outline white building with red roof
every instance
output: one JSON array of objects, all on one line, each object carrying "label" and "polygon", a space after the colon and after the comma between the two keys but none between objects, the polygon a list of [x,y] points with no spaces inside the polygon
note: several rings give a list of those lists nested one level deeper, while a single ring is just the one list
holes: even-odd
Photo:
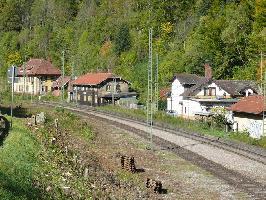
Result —
[{"label": "white building with red roof", "polygon": [[266,129],[266,123],[264,126],[263,123],[263,112],[265,112],[264,96],[256,95],[254,96],[250,96],[242,98],[240,101],[228,108],[229,110],[233,112],[233,120],[234,124],[233,126],[235,131],[242,132],[248,132],[251,137],[256,138],[260,138],[261,136],[265,136],[264,133]]},{"label": "white building with red roof", "polygon": [[136,92],[130,92],[129,86],[129,82],[120,77],[115,75],[111,73],[88,73],[81,76],[76,79],[72,84],[74,90],[70,94],[70,100],[81,104],[85,104],[93,106],[113,103],[125,98],[136,97]]},{"label": "white building with red roof", "polygon": [[51,62],[44,59],[30,59],[29,61],[25,63],[20,67],[18,69],[17,81],[14,85],[14,92],[19,93],[23,93],[37,95],[45,94],[49,92],[51,92],[52,88],[53,81],[55,81],[61,74],[60,70],[54,66]]}]

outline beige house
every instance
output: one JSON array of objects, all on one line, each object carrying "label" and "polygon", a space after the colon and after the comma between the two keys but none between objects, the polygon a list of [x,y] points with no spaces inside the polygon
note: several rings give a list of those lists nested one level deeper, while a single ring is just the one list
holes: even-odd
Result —
[{"label": "beige house", "polygon": [[43,59],[30,59],[30,60],[21,66],[18,70],[17,80],[14,84],[14,92],[19,93],[31,94],[36,95],[42,95],[52,91],[52,87],[53,81],[54,81],[59,77],[61,73],[60,70],[53,66],[51,62]]}]

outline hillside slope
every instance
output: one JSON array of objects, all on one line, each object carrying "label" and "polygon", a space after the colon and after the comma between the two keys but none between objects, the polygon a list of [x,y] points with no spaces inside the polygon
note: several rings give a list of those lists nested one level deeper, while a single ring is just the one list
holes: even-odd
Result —
[{"label": "hillside slope", "polygon": [[[19,64],[31,57],[41,57],[50,58],[56,65],[61,66],[62,53],[64,49],[66,53],[67,73],[81,74],[93,70],[103,70],[110,69],[130,80],[135,88],[141,92],[145,90],[148,49],[148,27],[153,27],[153,41],[154,53],[159,53],[160,68],[159,73],[161,86],[167,85],[175,72],[187,72],[203,74],[203,64],[209,62],[213,68],[215,78],[239,79],[259,79],[257,71],[259,67],[260,57],[260,52],[265,52],[266,16],[266,0],[169,0],[165,1],[157,0],[67,0],[23,0],[18,1],[0,0],[0,55],[1,73],[5,75],[6,67],[13,63]],[[70,67],[74,65],[74,70]]]}]

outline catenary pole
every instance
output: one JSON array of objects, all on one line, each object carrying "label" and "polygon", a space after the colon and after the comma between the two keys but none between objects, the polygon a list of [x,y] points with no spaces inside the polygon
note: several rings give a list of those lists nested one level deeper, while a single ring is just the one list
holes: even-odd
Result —
[{"label": "catenary pole", "polygon": [[61,90],[61,97],[63,103],[64,101],[64,69],[65,65],[64,67],[65,63],[65,52],[63,49],[62,54],[62,64],[61,79],[61,85],[62,83]]}]

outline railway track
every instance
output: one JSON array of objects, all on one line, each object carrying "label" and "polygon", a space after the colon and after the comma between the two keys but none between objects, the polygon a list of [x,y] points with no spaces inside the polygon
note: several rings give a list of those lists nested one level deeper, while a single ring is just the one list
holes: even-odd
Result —
[{"label": "railway track", "polygon": [[[237,170],[233,170],[223,165],[201,155],[194,151],[194,152],[184,146],[177,145],[168,139],[156,136],[153,137],[153,142],[158,146],[173,152],[179,156],[204,169],[220,179],[221,179],[238,189],[249,194],[252,198],[250,199],[265,199],[266,195],[266,187],[265,182],[260,182],[257,177],[248,176]],[[214,148],[220,149],[227,151],[258,163],[265,168],[265,150],[258,148],[252,148],[247,145],[224,141],[217,138],[212,138],[199,135],[195,133],[186,133],[185,131],[175,130],[168,128],[155,125],[154,130],[165,132],[192,140],[197,144],[203,144],[211,146]],[[145,130],[138,127],[147,125],[143,122],[125,118],[121,116],[115,116],[109,113],[99,111],[93,108],[85,106],[68,106],[60,104],[48,102],[43,102],[39,105],[54,107],[62,106],[66,109],[83,117],[97,119],[97,120],[110,123],[117,127],[127,130],[147,139],[149,138],[148,129]],[[132,126],[128,125],[130,124],[135,124]]]},{"label": "railway track", "polygon": [[[266,150],[255,146],[252,146],[237,142],[224,140],[218,137],[214,137],[202,135],[194,132],[189,132],[182,129],[176,128],[171,127],[164,124],[157,125],[155,122],[154,128],[158,130],[166,131],[173,134],[194,140],[195,141],[213,146],[239,155],[244,157],[266,165]],[[146,122],[134,119],[126,118],[117,114],[96,110],[95,108],[83,105],[75,106],[64,105],[59,103],[49,102],[43,102],[38,104],[54,106],[61,106],[67,109],[74,111],[84,112],[86,114],[87,111],[90,111],[90,113],[104,114],[105,116],[114,117],[118,119],[139,124],[140,125],[146,126]]]}]

